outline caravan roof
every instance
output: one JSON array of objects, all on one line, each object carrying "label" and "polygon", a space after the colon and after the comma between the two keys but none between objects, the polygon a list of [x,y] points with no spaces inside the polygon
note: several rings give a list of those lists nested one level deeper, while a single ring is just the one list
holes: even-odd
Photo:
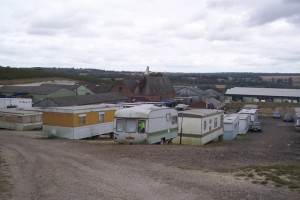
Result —
[{"label": "caravan roof", "polygon": [[179,113],[179,117],[183,116],[186,117],[194,117],[192,116],[196,117],[196,116],[200,118],[202,118],[215,115],[218,114],[222,114],[225,112],[221,110],[211,109],[193,109],[191,110],[187,110]]},{"label": "caravan roof", "polygon": [[148,118],[151,112],[160,110],[164,110],[168,109],[169,110],[174,110],[177,114],[177,111],[176,110],[168,108],[169,107],[162,107],[156,106],[152,104],[144,104],[142,105],[136,106],[128,108],[123,109],[116,111],[115,115],[116,117],[127,118]]},{"label": "caravan roof", "polygon": [[243,109],[237,113],[241,114],[255,114],[257,111],[257,109]]},{"label": "caravan roof", "polygon": [[224,115],[224,121],[223,119],[224,124],[230,124],[239,119],[239,114],[228,114]]}]

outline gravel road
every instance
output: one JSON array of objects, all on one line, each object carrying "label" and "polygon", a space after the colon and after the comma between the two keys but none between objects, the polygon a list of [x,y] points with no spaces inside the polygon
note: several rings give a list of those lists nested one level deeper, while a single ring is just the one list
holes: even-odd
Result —
[{"label": "gravel road", "polygon": [[243,137],[232,142],[226,142],[206,145],[202,147],[173,145],[125,145],[103,144],[87,141],[75,141],[60,139],[50,140],[25,137],[13,131],[0,130],[0,153],[10,169],[6,172],[10,175],[11,190],[1,196],[5,199],[43,199],[47,200],[54,199],[154,199],[293,199],[299,199],[299,193],[292,191],[287,188],[277,188],[271,185],[264,186],[247,181],[238,179],[231,174],[216,173],[212,170],[219,168],[230,168],[261,164],[271,165],[279,163],[294,163],[299,162],[300,147],[299,143],[300,133],[295,132],[292,124],[286,123],[268,118],[262,119],[263,133],[250,133]]}]

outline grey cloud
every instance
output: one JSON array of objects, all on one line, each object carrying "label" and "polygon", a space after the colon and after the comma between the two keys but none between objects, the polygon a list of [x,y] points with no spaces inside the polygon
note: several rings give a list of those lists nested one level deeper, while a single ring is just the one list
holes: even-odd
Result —
[{"label": "grey cloud", "polygon": [[259,8],[251,13],[249,21],[251,25],[261,25],[275,21],[279,19],[285,19],[289,22],[297,22],[297,20],[295,21],[292,20],[295,19],[299,18],[300,8],[300,3],[295,1],[290,0],[288,1],[267,4],[262,7]]}]

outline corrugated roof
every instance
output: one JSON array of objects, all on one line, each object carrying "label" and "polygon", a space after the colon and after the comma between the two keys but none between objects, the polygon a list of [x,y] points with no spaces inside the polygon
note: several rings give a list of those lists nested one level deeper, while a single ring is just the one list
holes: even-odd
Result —
[{"label": "corrugated roof", "polygon": [[101,93],[101,94],[81,95],[72,96],[62,97],[51,97],[35,103],[34,106],[37,105],[41,104],[42,101],[46,101],[49,100],[55,103],[56,105],[61,106],[67,106],[86,105],[90,104],[109,103],[113,103],[123,101],[127,101],[128,99],[120,94],[118,93]]},{"label": "corrugated roof", "polygon": [[42,85],[40,86],[4,86],[0,87],[0,93],[23,93],[36,94],[40,94],[45,95],[53,93],[63,89],[66,90],[70,90],[68,89],[56,86],[48,86]]},{"label": "corrugated roof", "polygon": [[283,97],[295,97],[300,98],[300,89],[291,89],[273,88],[257,88],[239,87],[235,87],[230,89],[229,88],[226,92],[226,95],[237,95],[260,96],[264,96]]},{"label": "corrugated roof", "polygon": [[209,93],[205,91],[198,88],[199,87],[191,86],[174,86],[175,91],[180,90],[185,88],[194,92],[200,95],[207,94]]}]

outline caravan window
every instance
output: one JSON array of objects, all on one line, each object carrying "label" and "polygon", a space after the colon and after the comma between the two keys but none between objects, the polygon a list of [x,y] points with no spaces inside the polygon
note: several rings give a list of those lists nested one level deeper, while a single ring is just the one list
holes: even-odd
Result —
[{"label": "caravan window", "polygon": [[130,133],[135,133],[136,131],[136,120],[134,119],[127,119],[125,123],[126,130],[125,131],[125,132]]},{"label": "caravan window", "polygon": [[217,126],[217,118],[214,118],[214,128],[218,127]]},{"label": "caravan window", "polygon": [[207,123],[208,122],[204,121],[204,126],[203,130],[206,130]]},{"label": "caravan window", "polygon": [[98,121],[99,123],[103,123],[104,122],[104,118],[105,114],[104,112],[100,112],[99,114],[98,112]]},{"label": "caravan window", "polygon": [[178,119],[177,116],[173,116],[172,119],[172,124],[177,124]]},{"label": "caravan window", "polygon": [[124,128],[123,129],[124,124],[124,120],[122,119],[117,119],[116,122],[116,131],[118,132],[122,132]]},{"label": "caravan window", "polygon": [[145,127],[146,123],[145,125],[145,120],[138,120],[138,133],[145,133]]}]

